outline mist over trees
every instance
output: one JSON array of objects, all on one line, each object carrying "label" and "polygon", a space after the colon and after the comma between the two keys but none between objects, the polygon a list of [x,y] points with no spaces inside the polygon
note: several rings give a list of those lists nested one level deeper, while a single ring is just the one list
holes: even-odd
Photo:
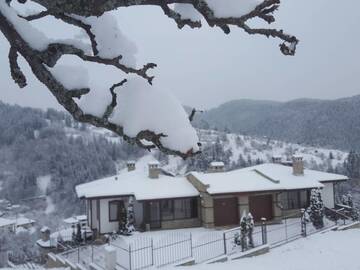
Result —
[{"label": "mist over trees", "polygon": [[[0,152],[2,189],[0,194],[14,203],[18,203],[29,198],[43,195],[49,195],[57,206],[59,215],[70,215],[77,212],[83,212],[78,208],[82,205],[78,203],[74,191],[75,185],[116,173],[115,161],[127,160],[129,158],[135,158],[143,154],[143,150],[127,144],[113,143],[100,136],[96,137],[86,134],[86,126],[72,121],[69,115],[51,110],[44,112],[36,110],[7,105],[0,103],[1,116],[0,122]],[[51,175],[51,181],[45,194],[39,189],[38,177]],[[73,135],[65,130],[70,128],[76,131]],[[73,207],[69,207],[72,203]]]}]

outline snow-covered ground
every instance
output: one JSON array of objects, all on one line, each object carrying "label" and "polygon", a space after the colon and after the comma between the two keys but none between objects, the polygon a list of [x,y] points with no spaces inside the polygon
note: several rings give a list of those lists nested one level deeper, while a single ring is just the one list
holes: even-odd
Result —
[{"label": "snow-covered ground", "polygon": [[176,269],[199,270],[207,270],[224,269],[229,270],[236,269],[261,270],[265,269],[270,270],[316,270],[320,269],[325,270],[360,270],[359,249],[360,229],[354,229],[345,231],[332,231],[322,234],[318,234],[292,242],[282,246],[273,249],[267,254],[261,256],[231,261],[223,263],[211,264],[201,264],[189,267],[178,268]]}]

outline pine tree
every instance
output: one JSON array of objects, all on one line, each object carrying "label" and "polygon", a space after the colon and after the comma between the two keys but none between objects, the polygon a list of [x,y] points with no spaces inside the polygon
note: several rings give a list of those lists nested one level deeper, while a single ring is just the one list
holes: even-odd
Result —
[{"label": "pine tree", "polygon": [[240,242],[242,250],[243,251],[247,250],[248,247],[247,244],[248,231],[247,216],[245,212],[244,212],[241,218],[240,225]]},{"label": "pine tree", "polygon": [[309,218],[313,225],[316,229],[320,229],[324,227],[324,220],[323,222],[324,214],[324,205],[321,197],[321,193],[320,189],[312,189],[311,192],[310,202],[310,206],[308,207],[307,211],[309,215]]},{"label": "pine tree", "polygon": [[76,230],[75,243],[80,244],[82,241],[82,235],[80,223],[79,222],[76,226]]},{"label": "pine tree", "polygon": [[129,200],[127,210],[127,219],[126,228],[127,232],[125,233],[129,234],[133,233],[135,230],[134,222],[135,224],[134,206],[133,197],[130,197]]},{"label": "pine tree", "polygon": [[247,232],[248,242],[249,248],[254,248],[253,234],[254,226],[254,220],[252,214],[249,212],[246,219],[248,234]]}]

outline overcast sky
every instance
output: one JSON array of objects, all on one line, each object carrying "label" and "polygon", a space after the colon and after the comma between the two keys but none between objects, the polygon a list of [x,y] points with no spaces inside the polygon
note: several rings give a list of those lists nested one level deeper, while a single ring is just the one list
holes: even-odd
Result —
[{"label": "overcast sky", "polygon": [[[276,26],[296,35],[300,40],[296,57],[283,56],[278,49],[279,41],[260,37],[249,36],[235,27],[230,35],[223,34],[220,30],[207,27],[197,30],[188,29],[178,30],[174,22],[165,17],[158,8],[127,8],[116,12],[123,30],[138,47],[138,63],[157,62],[158,68],[153,72],[156,76],[156,84],[173,92],[183,104],[204,108],[210,108],[230,100],[243,98],[277,100],[283,101],[299,98],[311,98],[332,99],[360,94],[360,0],[336,0],[282,0],[283,4],[276,15],[277,21]],[[41,84],[31,77],[29,70],[25,66],[25,72],[28,76],[29,86],[20,90],[10,79],[7,56],[9,48],[4,38],[0,33],[0,101],[42,108],[57,107],[54,99]],[[56,26],[56,22],[50,22],[48,29],[53,34],[66,36],[73,31],[62,26]],[[91,76],[99,75],[98,83],[106,82],[115,76],[113,72],[100,72],[96,71]]]}]

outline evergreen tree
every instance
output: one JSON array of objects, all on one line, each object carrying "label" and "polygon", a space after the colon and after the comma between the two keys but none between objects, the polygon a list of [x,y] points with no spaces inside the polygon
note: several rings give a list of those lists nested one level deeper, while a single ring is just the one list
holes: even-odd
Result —
[{"label": "evergreen tree", "polygon": [[253,234],[254,226],[254,220],[252,214],[249,212],[246,219],[247,228],[248,232],[247,231],[248,242],[249,248],[254,248]]},{"label": "evergreen tree", "polygon": [[130,197],[129,200],[127,210],[127,221],[126,226],[127,234],[131,234],[132,233],[135,231],[135,225],[134,227],[135,222],[134,207],[134,201],[133,197]]},{"label": "evergreen tree", "polygon": [[76,227],[75,242],[75,243],[79,245],[81,244],[83,239],[82,240],[82,235],[80,223],[77,223]]},{"label": "evergreen tree", "polygon": [[352,178],[360,179],[360,154],[355,152],[356,151],[350,151],[350,152],[344,163],[344,166],[346,171],[347,177],[348,175],[351,179]]},{"label": "evergreen tree", "polygon": [[324,227],[324,220],[323,222],[324,214],[324,205],[321,197],[321,193],[320,189],[311,189],[310,205],[307,210],[309,217],[309,218],[313,225],[316,229],[320,229]]},{"label": "evergreen tree", "polygon": [[247,216],[245,212],[244,212],[241,218],[240,225],[240,242],[242,250],[243,251],[247,250],[248,246],[247,244],[248,230]]}]

